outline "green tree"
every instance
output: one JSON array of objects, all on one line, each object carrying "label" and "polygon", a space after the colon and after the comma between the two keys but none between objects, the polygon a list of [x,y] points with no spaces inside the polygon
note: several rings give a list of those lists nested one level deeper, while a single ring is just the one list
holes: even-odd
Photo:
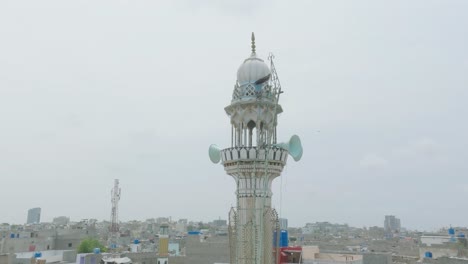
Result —
[{"label": "green tree", "polygon": [[106,250],[105,246],[100,243],[97,239],[88,238],[83,240],[82,241],[78,247],[78,253],[92,253],[95,247],[96,248],[100,248],[101,253],[102,252],[106,252]]}]

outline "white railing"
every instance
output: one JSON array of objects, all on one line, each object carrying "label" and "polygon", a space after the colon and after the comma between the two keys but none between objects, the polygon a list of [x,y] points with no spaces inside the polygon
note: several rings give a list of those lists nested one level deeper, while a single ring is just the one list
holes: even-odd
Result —
[{"label": "white railing", "polygon": [[284,164],[287,160],[288,154],[287,150],[276,147],[274,147],[268,150],[263,148],[258,149],[257,147],[235,147],[233,148],[229,148],[221,150],[221,157],[223,162],[226,163],[234,161],[250,161],[255,160],[264,161],[266,157],[266,159],[270,161],[276,161]]}]

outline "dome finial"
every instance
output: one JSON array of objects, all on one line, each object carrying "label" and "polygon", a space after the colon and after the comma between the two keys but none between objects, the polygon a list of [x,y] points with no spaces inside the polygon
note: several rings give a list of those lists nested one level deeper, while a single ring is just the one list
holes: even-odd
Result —
[{"label": "dome finial", "polygon": [[251,46],[252,50],[252,54],[255,54],[256,53],[255,38],[254,32],[252,32],[251,39],[251,44],[252,42]]}]

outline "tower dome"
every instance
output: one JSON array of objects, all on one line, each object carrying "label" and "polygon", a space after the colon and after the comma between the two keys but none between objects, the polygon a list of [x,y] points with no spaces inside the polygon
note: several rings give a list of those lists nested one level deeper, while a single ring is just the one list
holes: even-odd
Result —
[{"label": "tower dome", "polygon": [[269,82],[271,75],[271,71],[268,65],[261,59],[257,57],[255,47],[255,37],[252,32],[252,52],[250,56],[242,63],[238,69],[237,74],[237,80],[234,88],[233,97],[233,101],[240,100],[249,100],[250,98],[261,97],[271,99],[271,94]]},{"label": "tower dome", "polygon": [[237,72],[237,81],[240,86],[250,83],[254,83],[262,79],[262,78],[269,77],[271,73],[269,68],[267,64],[261,59],[257,57],[255,53],[251,53],[253,54],[242,63]]}]

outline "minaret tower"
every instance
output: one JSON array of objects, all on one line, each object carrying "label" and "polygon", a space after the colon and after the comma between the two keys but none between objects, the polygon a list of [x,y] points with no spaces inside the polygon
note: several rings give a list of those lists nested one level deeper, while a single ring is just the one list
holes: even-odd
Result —
[{"label": "minaret tower", "polygon": [[169,250],[169,225],[166,223],[160,224],[159,241],[157,264],[168,264]]},{"label": "minaret tower", "polygon": [[282,111],[282,107],[278,104],[281,88],[271,56],[270,57],[270,67],[256,55],[255,37],[252,32],[251,55],[242,63],[237,72],[237,77],[231,102],[225,109],[231,121],[231,147],[222,150],[215,145],[210,146],[209,153],[211,161],[215,163],[221,162],[227,174],[233,177],[236,183],[237,207],[230,210],[229,217],[230,252],[230,264],[271,264],[276,263],[276,257],[273,251],[273,233],[279,229],[277,212],[271,207],[272,193],[271,189],[272,181],[280,175],[287,161],[288,153],[297,161],[302,157],[302,147],[298,136],[293,136],[288,143],[277,143],[277,117]]}]

